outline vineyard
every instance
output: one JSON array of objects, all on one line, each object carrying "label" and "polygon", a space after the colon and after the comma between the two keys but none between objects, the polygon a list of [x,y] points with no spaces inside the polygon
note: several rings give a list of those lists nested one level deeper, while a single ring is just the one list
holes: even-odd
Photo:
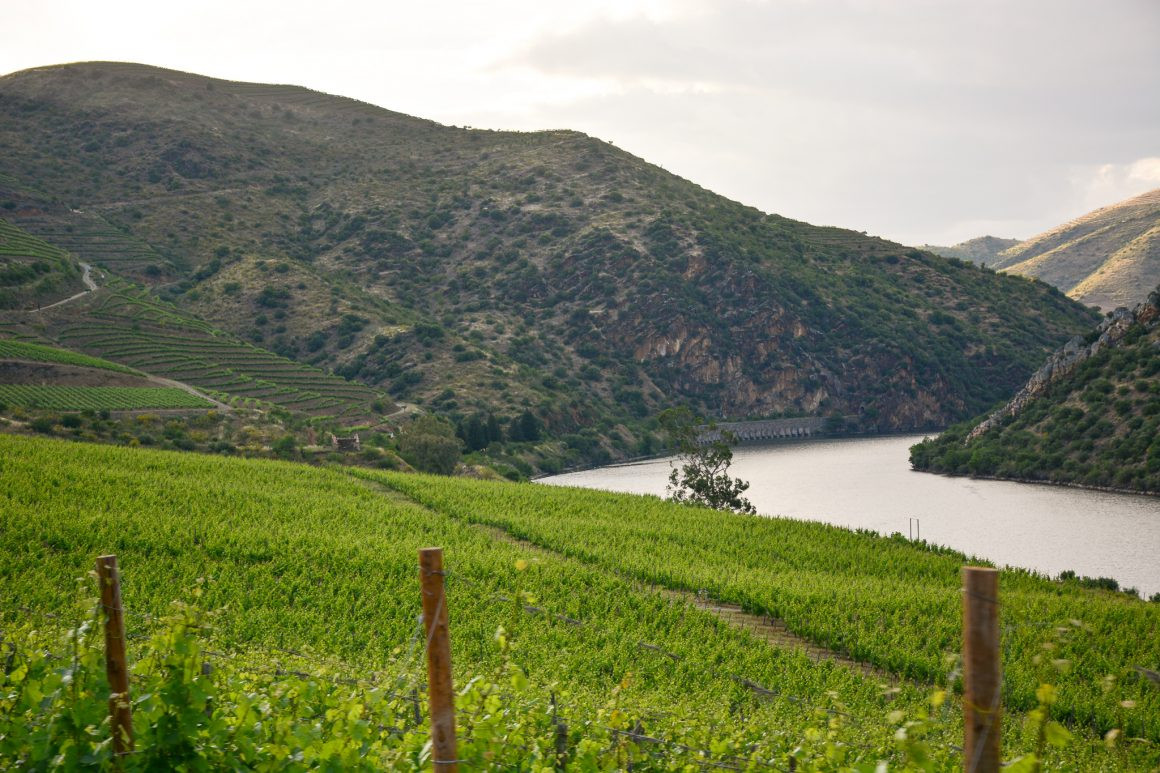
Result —
[{"label": "vineyard", "polygon": [[79,279],[79,271],[66,251],[15,226],[4,219],[0,219],[0,308],[36,308],[38,303],[48,302],[66,294],[68,290],[82,289]]},{"label": "vineyard", "polygon": [[148,266],[166,266],[168,262],[144,241],[116,227],[98,214],[73,210],[45,199],[17,181],[0,180],[0,188],[6,184],[20,192],[15,195],[30,202],[29,209],[13,212],[10,216],[19,227],[33,239],[57,253],[71,253],[81,260],[126,275],[141,275]]},{"label": "vineyard", "polygon": [[178,388],[170,387],[49,386],[0,384],[0,404],[50,410],[79,411],[162,409],[203,409],[213,407],[211,402]]},{"label": "vineyard", "polygon": [[[111,754],[89,584],[76,585],[102,553],[120,557],[139,754],[122,760],[127,769],[201,765],[266,769],[427,767],[416,556],[427,545],[443,545],[463,768],[541,769],[559,762],[560,742],[573,769],[876,770],[879,762],[928,770],[959,770],[962,729],[956,702],[921,678],[876,677],[794,648],[778,648],[653,584],[724,596],[783,599],[788,623],[792,599],[856,643],[867,638],[850,603],[852,576],[866,577],[858,592],[863,620],[892,606],[892,618],[874,652],[895,648],[902,662],[926,663],[925,634],[941,645],[958,618],[953,579],[960,557],[826,527],[692,510],[643,498],[507,484],[483,485],[425,477],[361,476],[335,469],[0,436],[0,585],[6,589],[0,620],[9,664],[0,693],[0,757],[26,760],[28,769],[47,769],[55,755],[107,762]],[[1025,641],[1054,642],[1053,659],[1076,664],[1059,682],[1059,717],[1072,721],[1073,740],[1047,752],[1050,769],[1149,769],[1157,764],[1153,705],[1121,665],[1131,659],[1155,668],[1155,608],[1005,572],[1003,622],[1016,632],[1004,642],[1012,678],[1004,740],[1008,758],[1035,747],[1035,736],[1020,716]],[[1142,739],[1106,747],[1091,729],[1106,716]],[[1096,664],[1116,678],[1102,704],[1083,689]],[[474,521],[500,522],[500,508],[513,513],[509,533],[545,546],[524,545]],[[733,542],[735,557],[719,556],[714,540],[724,544],[742,528],[754,537]],[[720,559],[715,583],[696,584],[699,568]],[[1136,708],[1100,714],[1121,700],[1137,700]],[[682,549],[677,531],[695,525]],[[646,580],[646,562],[663,581]],[[933,682],[955,667],[945,662]]]},{"label": "vineyard", "polygon": [[[524,489],[467,481],[362,472],[450,517],[497,527],[551,551],[648,583],[695,592],[782,620],[792,631],[858,659],[923,682],[938,682],[945,670],[942,655],[958,647],[959,569],[968,557],[945,549],[924,549],[902,539],[892,540],[817,523],[734,517],[692,508],[678,508],[654,498],[629,497],[585,490],[545,488],[531,496]],[[1056,656],[1070,661],[1058,709],[1071,719],[1104,732],[1122,722],[1134,733],[1160,742],[1160,694],[1132,668],[1160,666],[1160,605],[1115,593],[1093,593],[1046,580],[1026,572],[1007,571],[1002,574],[1006,704],[1026,710],[1035,706],[1044,634],[1070,620],[1082,621],[1082,634],[1059,646]],[[1110,674],[1139,709],[1125,716],[1118,700],[1110,700],[1100,681]]]},{"label": "vineyard", "polygon": [[57,339],[66,346],[205,389],[243,399],[259,400],[308,415],[333,416],[353,424],[377,413],[374,405],[384,402],[383,395],[366,386],[293,361],[234,338],[160,300],[135,285],[114,278],[100,294],[100,298],[82,320],[69,322],[54,332]]},{"label": "vineyard", "polygon": [[129,367],[98,358],[54,347],[14,340],[0,339],[0,359],[8,358],[61,364],[100,369],[130,374],[140,374]]}]

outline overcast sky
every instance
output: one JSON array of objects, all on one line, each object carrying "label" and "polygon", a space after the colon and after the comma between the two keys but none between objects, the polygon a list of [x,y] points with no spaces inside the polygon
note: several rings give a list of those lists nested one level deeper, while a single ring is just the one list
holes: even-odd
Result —
[{"label": "overcast sky", "polygon": [[38,0],[0,0],[7,33],[0,49],[0,73],[60,62],[91,60],[135,61],[232,79],[299,84],[449,124],[502,129],[572,128],[599,137],[721,194],[768,211],[820,224],[839,225],[909,243],[951,243],[982,234],[1025,238],[1102,205],[1160,186],[1160,0],[681,0],[557,0],[264,2],[204,0],[194,3]]}]

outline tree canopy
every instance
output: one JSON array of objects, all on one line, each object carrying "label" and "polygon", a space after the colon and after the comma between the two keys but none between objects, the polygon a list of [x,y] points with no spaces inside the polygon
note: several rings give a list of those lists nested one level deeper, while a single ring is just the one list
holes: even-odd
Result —
[{"label": "tree canopy", "polygon": [[755,508],[743,494],[750,487],[748,482],[728,476],[733,454],[729,445],[737,440],[732,433],[719,429],[713,422],[701,423],[687,407],[667,409],[659,415],[659,421],[667,436],[670,446],[677,451],[678,459],[670,473],[667,491],[671,501],[742,513],[755,514]]}]

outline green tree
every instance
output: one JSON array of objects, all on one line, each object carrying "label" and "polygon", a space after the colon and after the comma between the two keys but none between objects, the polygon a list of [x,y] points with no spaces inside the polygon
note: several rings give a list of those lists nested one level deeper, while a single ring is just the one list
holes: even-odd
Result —
[{"label": "green tree", "polygon": [[743,494],[749,487],[748,482],[729,476],[728,472],[732,459],[730,444],[737,439],[732,433],[718,428],[713,422],[700,423],[687,407],[664,410],[658,418],[672,448],[677,451],[679,466],[674,466],[670,474],[667,489],[669,500],[723,510],[752,514],[757,511]]},{"label": "green tree", "polygon": [[513,441],[536,441],[540,439],[542,431],[542,426],[538,418],[526,408],[518,418],[513,420],[509,429],[509,438]]},{"label": "green tree", "polygon": [[447,475],[452,473],[460,457],[461,442],[455,435],[455,427],[445,420],[431,415],[427,415],[414,420],[400,431],[398,439],[398,448],[400,453],[407,462],[417,469],[426,472]]}]

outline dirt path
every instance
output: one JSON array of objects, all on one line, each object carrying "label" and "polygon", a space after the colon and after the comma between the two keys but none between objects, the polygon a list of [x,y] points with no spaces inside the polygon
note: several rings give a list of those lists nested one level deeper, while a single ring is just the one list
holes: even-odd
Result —
[{"label": "dirt path", "polygon": [[[789,630],[784,622],[775,618],[748,613],[738,605],[717,601],[706,596],[690,592],[677,590],[632,580],[640,588],[679,602],[683,602],[715,615],[733,627],[747,631],[776,647],[803,651],[816,661],[828,660],[869,677],[893,683],[899,680],[897,676],[870,664],[854,660],[843,653],[823,647]],[[473,524],[496,538],[557,560],[571,561],[575,560],[523,539],[518,538],[499,527]]]},{"label": "dirt path", "polygon": [[194,387],[185,383],[157,376],[146,374],[146,377],[151,381],[160,385],[177,388],[197,397],[204,399],[213,403],[215,409],[227,411],[232,410],[230,406],[198,390]]},{"label": "dirt path", "polygon": [[51,309],[74,301],[98,289],[98,285],[91,279],[92,265],[82,262],[78,264],[83,267],[82,281],[88,289],[69,297],[37,309],[32,313],[36,313]]},{"label": "dirt path", "polygon": [[[772,617],[756,615],[746,612],[738,605],[721,602],[696,593],[675,590],[629,579],[636,586],[679,603],[687,603],[698,609],[711,613],[735,628],[747,631],[774,647],[802,651],[817,662],[827,660],[864,676],[894,685],[901,681],[897,675],[867,663],[855,660],[843,653],[823,647],[789,630],[784,622]],[[499,527],[480,524],[469,524],[495,538],[517,546],[530,552],[566,562],[574,562],[591,569],[589,565],[513,535]],[[378,484],[369,484],[386,497],[430,509],[399,492]]]}]

